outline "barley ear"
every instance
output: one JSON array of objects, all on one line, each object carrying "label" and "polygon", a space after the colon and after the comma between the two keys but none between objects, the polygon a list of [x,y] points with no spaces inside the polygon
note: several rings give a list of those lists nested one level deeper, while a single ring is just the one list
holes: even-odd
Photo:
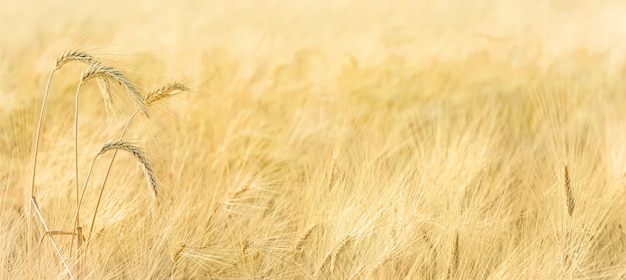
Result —
[{"label": "barley ear", "polygon": [[317,226],[317,224],[313,224],[315,225],[310,226],[300,237],[296,243],[294,250],[295,251],[300,251],[302,248],[304,244],[310,237],[314,230]]},{"label": "barley ear", "polygon": [[179,259],[186,246],[186,244],[184,243],[180,243],[172,252],[171,257],[172,261],[176,263]]},{"label": "barley ear", "polygon": [[[331,272],[335,271],[335,267],[337,264],[337,260],[350,244],[352,241],[352,236],[348,235],[343,239],[339,245],[336,249],[329,252],[328,253],[324,259],[324,260],[320,266],[318,272],[323,272],[321,271],[325,270],[328,265],[330,266],[330,270],[327,271]],[[313,277],[316,278],[318,277]]]},{"label": "barley ear", "polygon": [[352,241],[352,236],[349,235],[344,238],[335,252],[332,256],[331,265],[331,271],[334,271],[336,266],[337,262],[338,259],[351,243]]},{"label": "barley ear", "polygon": [[[129,96],[134,102],[139,111],[142,111],[148,117],[148,112],[147,107],[140,93],[136,89],[134,85],[119,71],[111,67],[105,65],[99,64],[95,64],[88,68],[81,76],[81,85],[94,78],[106,80],[101,85],[105,88],[103,89],[108,89],[108,85],[106,81],[112,81],[117,83],[126,91]],[[105,97],[105,99],[109,97]]]},{"label": "barley ear", "polygon": [[96,65],[100,63],[96,58],[83,51],[77,50],[68,51],[63,54],[57,58],[54,64],[54,70],[58,70],[64,65],[69,62],[74,61],[82,62],[91,66]]},{"label": "barley ear", "polygon": [[98,155],[102,154],[110,150],[124,150],[134,155],[140,163],[142,167],[147,180],[148,186],[150,188],[153,190],[155,196],[159,195],[158,194],[158,190],[155,173],[146,157],[144,152],[139,148],[126,142],[120,141],[113,141],[103,145]]},{"label": "barley ear", "polygon": [[179,92],[184,91],[189,91],[189,89],[184,83],[174,81],[164,85],[157,89],[152,91],[146,96],[145,101],[145,105],[149,106],[163,99],[168,98],[175,95]]}]

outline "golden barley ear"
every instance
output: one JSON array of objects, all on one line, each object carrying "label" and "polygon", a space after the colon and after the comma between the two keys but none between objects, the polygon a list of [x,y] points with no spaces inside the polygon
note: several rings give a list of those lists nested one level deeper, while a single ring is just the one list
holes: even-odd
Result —
[{"label": "golden barley ear", "polygon": [[[148,110],[146,104],[138,91],[132,83],[119,71],[111,67],[100,64],[93,64],[86,71],[81,74],[81,85],[92,79],[97,78],[101,80],[99,84],[103,90],[110,90],[110,82],[114,82],[122,87],[133,101],[138,110],[142,112],[148,117]],[[111,93],[107,92],[102,94],[108,95],[105,98]]]},{"label": "golden barley ear", "polygon": [[190,90],[186,85],[181,82],[174,81],[169,83],[168,83],[159,88],[152,91],[146,96],[145,101],[145,105],[149,106],[163,99],[169,98],[169,97],[173,96],[182,91],[188,91]]},{"label": "golden barley ear", "polygon": [[172,252],[171,257],[171,258],[174,263],[175,263],[179,260],[180,256],[184,250],[186,246],[186,244],[184,243],[180,243],[177,247],[176,246]]},{"label": "golden barley ear", "polygon": [[[316,273],[316,276],[324,271],[333,273],[337,264],[337,260],[341,255],[350,245],[353,241],[353,237],[351,235],[347,235],[339,244],[334,250],[329,251],[323,260]],[[317,276],[313,278],[318,278]]]},{"label": "golden barley ear", "polygon": [[89,65],[96,65],[100,63],[96,58],[83,51],[77,50],[68,51],[62,55],[57,58],[54,65],[54,70],[58,70],[67,63],[74,61],[82,62]]},{"label": "golden barley ear", "polygon": [[563,168],[564,186],[566,197],[566,204],[565,204],[567,211],[568,215],[571,217],[575,208],[575,204],[573,196],[573,194],[570,183],[570,178],[569,173],[568,166],[566,163]]},{"label": "golden barley ear", "polygon": [[350,245],[353,241],[353,237],[349,235],[343,239],[335,253],[333,254],[331,264],[331,271],[334,271],[338,259],[341,255]]},{"label": "golden barley ear", "polygon": [[298,239],[294,248],[294,251],[298,251],[302,250],[304,244],[310,237],[314,230],[317,226],[317,224],[313,224],[315,225],[310,226]]},{"label": "golden barley ear", "polygon": [[144,152],[139,148],[129,143],[122,141],[113,141],[103,145],[98,155],[100,155],[110,150],[123,150],[128,152],[134,155],[140,163],[141,165],[147,180],[148,186],[150,188],[153,190],[155,196],[159,195],[158,194],[158,188],[155,173],[146,157]]}]

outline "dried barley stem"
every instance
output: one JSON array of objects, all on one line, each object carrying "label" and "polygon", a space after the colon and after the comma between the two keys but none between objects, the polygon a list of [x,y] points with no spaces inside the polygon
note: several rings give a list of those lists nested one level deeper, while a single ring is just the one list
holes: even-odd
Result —
[{"label": "dried barley stem", "polygon": [[[71,279],[75,279],[75,278],[72,273],[59,248],[55,240],[51,234],[49,237],[55,251],[59,257],[63,265]],[[46,222],[45,221],[34,196],[31,196],[31,203],[34,208],[35,209],[40,220],[46,232],[50,232],[50,230]]]},{"label": "dried barley stem", "polygon": [[454,277],[458,269],[459,261],[459,235],[458,230],[455,234],[455,236],[452,255],[451,262],[450,266],[448,270],[448,279],[452,278]]},{"label": "dried barley stem", "polygon": [[[38,153],[38,149],[40,140],[40,137],[44,114],[47,102],[46,103],[49,92],[49,89],[53,75],[54,75],[55,69],[53,69],[50,73],[47,83],[41,107],[36,136],[34,150],[32,171],[31,190],[30,196],[34,199],[35,195],[35,185],[36,169]],[[27,234],[28,232],[27,239],[28,261],[30,262],[32,258],[31,248],[32,220],[32,207],[33,206],[29,207],[28,216],[29,221],[28,225]]]},{"label": "dried barley stem", "polygon": [[571,217],[573,213],[575,206],[574,197],[573,199],[573,194],[570,183],[570,178],[567,164],[565,164],[563,170],[564,182],[564,186],[566,197],[566,204],[565,204],[567,211],[568,215]]},{"label": "dried barley stem", "polygon": [[[89,179],[93,170],[94,165],[97,158],[100,153],[93,158],[89,168],[87,176],[82,189],[80,193],[79,197],[77,201],[77,206],[75,214],[74,222],[74,226],[73,228],[77,230],[77,252],[79,248],[80,249],[82,242],[81,237],[82,239],[82,228],[80,227],[80,223],[79,216],[80,210]],[[80,228],[80,234],[78,231]]]},{"label": "dried barley stem", "polygon": [[[78,134],[79,100],[79,96],[80,90],[82,83],[78,84],[76,93],[75,98],[75,106],[74,129],[74,146],[75,168],[75,184],[76,194],[77,212],[80,207],[80,201],[83,198],[79,198],[79,193],[78,162]],[[76,220],[75,226],[79,224],[79,220]]]},{"label": "dried barley stem", "polygon": [[[122,73],[108,66],[97,63],[91,65],[88,69],[81,74],[80,82],[77,87],[75,101],[74,139],[75,167],[75,179],[77,202],[77,214],[80,207],[84,193],[79,195],[78,161],[78,127],[80,90],[82,85],[92,79],[97,78],[99,85],[101,88],[106,109],[109,111],[110,101],[110,89],[109,80],[115,81],[127,91],[131,98],[135,101],[137,108],[142,110],[147,116],[147,108],[141,96],[132,83],[126,79]],[[80,225],[79,216],[78,214],[75,226]],[[88,182],[89,174],[85,182]]]},{"label": "dried barley stem", "polygon": [[[176,91],[185,91],[190,89],[181,82],[171,82],[149,93],[143,102],[148,106],[149,106],[155,103],[160,100],[173,96]],[[96,205],[92,219],[90,229],[88,236],[88,240],[90,238],[92,233],[101,200],[113,163],[116,158],[118,150],[115,150],[107,168],[99,193]],[[127,131],[137,114],[136,110],[129,119],[126,124],[118,140],[118,141],[122,141]]]},{"label": "dried barley stem", "polygon": [[331,163],[330,172],[328,176],[328,191],[332,191],[334,183],[335,183],[337,170],[337,162],[339,155],[339,150],[340,148],[338,142],[333,150],[333,151]]},{"label": "dried barley stem", "polygon": [[[79,197],[75,214],[75,218],[74,227],[76,228],[80,225],[79,214],[89,178],[93,169],[94,163],[98,156],[109,150],[124,150],[129,152],[135,156],[138,159],[142,166],[148,182],[148,187],[154,191],[155,197],[158,193],[158,191],[155,174],[143,151],[137,147],[125,142],[119,141],[114,142],[110,142],[104,145],[99,153],[94,158],[91,164],[82,190]],[[97,211],[96,210],[92,219],[92,223],[89,234],[90,238],[93,229],[93,225]],[[100,201],[101,193],[98,200],[98,206]]]},{"label": "dried barley stem", "polygon": [[[106,184],[114,161],[117,155],[118,150],[115,150],[114,154],[110,161],[101,186],[92,219],[88,236],[88,239],[90,239],[93,229],[98,211],[101,201],[102,196],[104,191],[104,188]],[[134,112],[132,116],[130,117],[123,130],[118,141],[122,140],[130,125],[138,112]]]},{"label": "dried barley stem", "polygon": [[[31,192],[31,197],[34,197],[35,189],[35,183],[37,159],[42,125],[51,83],[54,73],[67,63],[74,61],[81,62],[91,65],[98,64],[98,61],[92,56],[82,51],[74,50],[76,51],[69,51],[57,58],[51,71],[47,82],[41,107],[36,136],[34,149],[32,173]],[[31,241],[30,237],[32,232],[32,224],[31,220],[32,214],[32,209],[29,207],[28,239],[27,244],[29,255],[29,262],[31,258]]]}]

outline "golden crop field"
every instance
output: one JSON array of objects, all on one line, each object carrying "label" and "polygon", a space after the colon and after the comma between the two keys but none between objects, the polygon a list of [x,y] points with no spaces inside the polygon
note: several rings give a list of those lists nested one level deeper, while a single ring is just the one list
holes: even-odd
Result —
[{"label": "golden crop field", "polygon": [[433,1],[286,1],[43,1],[25,0],[0,3],[0,279],[626,279],[626,4],[622,1],[467,1],[455,0]]}]

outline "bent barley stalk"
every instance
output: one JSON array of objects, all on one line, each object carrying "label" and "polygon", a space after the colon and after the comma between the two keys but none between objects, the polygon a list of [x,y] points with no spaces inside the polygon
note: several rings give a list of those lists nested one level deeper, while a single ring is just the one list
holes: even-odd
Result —
[{"label": "bent barley stalk", "polygon": [[458,229],[455,233],[455,237],[453,245],[452,258],[451,256],[450,264],[448,270],[448,279],[455,278],[458,276],[457,274],[459,263],[459,234]]},{"label": "bent barley stalk", "polygon": [[[147,179],[148,187],[152,189],[155,196],[158,194],[158,190],[155,173],[146,157],[144,152],[141,149],[126,142],[120,141],[116,141],[114,142],[110,142],[103,145],[100,151],[93,159],[90,165],[88,173],[82,189],[80,193],[74,218],[74,228],[78,229],[80,225],[80,210],[89,179],[91,175],[96,159],[101,155],[110,150],[124,150],[134,155],[141,164],[144,173]],[[88,237],[91,237],[91,233],[93,228],[93,223],[95,220],[95,213],[92,221],[92,226]],[[76,250],[80,249],[79,245]]]},{"label": "bent barley stalk", "polygon": [[570,217],[572,217],[572,216],[575,206],[572,189],[571,189],[569,172],[567,163],[563,166],[564,186],[566,197],[566,201],[565,205],[567,212]]},{"label": "bent barley stalk", "polygon": [[[95,63],[82,73],[80,79],[80,83],[78,84],[75,96],[74,132],[74,146],[75,168],[75,180],[76,196],[77,210],[80,206],[80,202],[78,168],[78,130],[80,87],[90,80],[96,78],[99,80],[99,87],[104,90],[101,92],[105,104],[105,108],[110,108],[110,103],[111,99],[109,96],[111,93],[109,89],[110,86],[109,81],[114,81],[124,88],[131,98],[135,101],[137,108],[141,109],[147,115],[147,108],[140,95],[131,82],[126,79],[122,73],[108,66],[103,65],[99,63]],[[77,56],[77,59],[83,59],[83,56]],[[81,224],[78,220],[76,225]]]},{"label": "bent barley stalk", "polygon": [[[77,249],[75,253],[79,254],[83,241],[82,227],[79,220],[80,210],[86,189],[97,157],[109,150],[126,150],[135,156],[140,162],[147,180],[149,188],[157,195],[158,191],[155,173],[145,155],[141,149],[122,140],[126,132],[137,113],[141,112],[148,118],[148,106],[178,93],[189,89],[181,82],[171,82],[148,94],[144,100],[133,84],[119,71],[111,67],[102,64],[94,57],[82,51],[68,51],[55,60],[54,66],[49,75],[42,103],[35,142],[32,171],[31,194],[30,198],[32,203],[29,209],[28,239],[27,243],[29,264],[32,258],[32,242],[30,237],[32,233],[32,209],[35,209],[46,232],[42,239],[47,235],[51,241],[54,248],[71,278],[74,278],[70,269],[52,235],[65,231],[50,231],[39,209],[35,199],[35,183],[38,151],[45,110],[51,82],[55,72],[60,69],[66,64],[75,61],[90,65],[81,75],[75,94],[74,142],[76,201],[77,204],[72,235],[77,235]],[[104,100],[107,116],[111,115],[112,95],[111,89],[113,84],[118,84],[129,96],[135,105],[136,110],[128,121],[121,135],[119,140],[105,144],[93,159],[81,191],[79,191],[78,164],[78,128],[80,88],[91,79],[96,79]],[[98,199],[98,203],[94,212],[89,235],[91,235],[102,193],[115,156],[111,160]],[[80,272],[82,268],[80,254],[78,259],[77,268]],[[74,239],[71,240],[70,249],[73,245]]]},{"label": "bent barley stalk", "polygon": [[[70,269],[68,264],[62,254],[61,251],[52,234],[48,234],[50,240],[54,249],[71,279],[75,279]],[[33,195],[31,198],[31,205],[35,210],[44,228],[45,232],[51,232],[41,212],[35,197]]]},{"label": "bent barley stalk", "polygon": [[[53,68],[50,72],[47,82],[41,106],[36,135],[33,156],[33,160],[31,184],[31,194],[30,192],[31,199],[35,199],[35,184],[37,160],[42,126],[51,82],[55,72],[60,69],[66,64],[73,61],[80,62],[90,65],[95,65],[99,64],[98,60],[94,57],[82,51],[76,50],[74,51],[69,51],[58,57],[55,61]],[[31,252],[31,248],[32,218],[32,205],[29,209],[28,214],[29,220],[27,233],[28,235],[27,246],[29,263],[32,258]]]},{"label": "bent barley stalk", "polygon": [[[147,106],[150,106],[161,100],[168,98],[176,94],[181,91],[188,91],[189,89],[186,85],[181,82],[173,81],[157,89],[150,92],[146,97],[144,101]],[[103,181],[101,185],[93,216],[92,215],[92,219],[91,224],[87,240],[89,239],[93,230],[95,224],[95,220],[98,212],[100,203],[113,163],[116,158],[118,150],[115,150],[107,168]],[[118,141],[122,141],[128,129],[135,118],[137,114],[136,110],[129,119],[126,124],[118,140]]]}]

